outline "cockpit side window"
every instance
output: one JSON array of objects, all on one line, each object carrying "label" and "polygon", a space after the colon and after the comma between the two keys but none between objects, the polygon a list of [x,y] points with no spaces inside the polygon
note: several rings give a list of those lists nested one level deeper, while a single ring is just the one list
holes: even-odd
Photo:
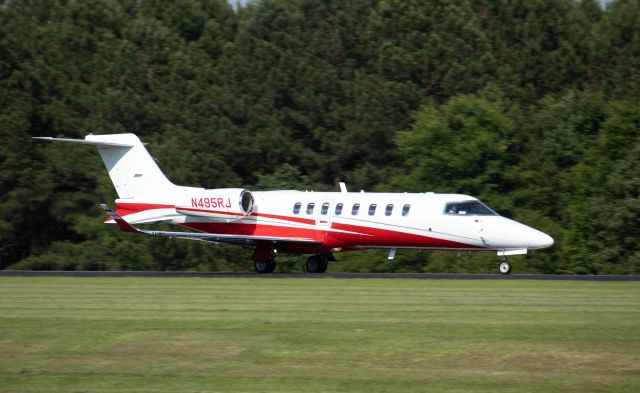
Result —
[{"label": "cockpit side window", "polygon": [[450,202],[445,205],[444,213],[448,215],[498,215],[495,212],[479,201],[464,201],[460,202]]}]

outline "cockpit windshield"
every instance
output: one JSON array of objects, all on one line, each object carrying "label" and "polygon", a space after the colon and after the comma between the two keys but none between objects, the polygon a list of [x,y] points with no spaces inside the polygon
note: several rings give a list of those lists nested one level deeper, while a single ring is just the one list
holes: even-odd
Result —
[{"label": "cockpit windshield", "polygon": [[497,214],[481,202],[476,200],[472,201],[451,202],[446,204],[444,212],[449,215],[497,215]]}]

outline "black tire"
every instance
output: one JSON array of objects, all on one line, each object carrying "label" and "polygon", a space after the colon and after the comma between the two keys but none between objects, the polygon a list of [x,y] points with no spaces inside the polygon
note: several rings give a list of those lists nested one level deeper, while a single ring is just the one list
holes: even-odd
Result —
[{"label": "black tire", "polygon": [[319,268],[317,271],[317,273],[325,273],[327,269],[328,265],[328,259],[324,258],[321,258],[320,261]]},{"label": "black tire", "polygon": [[308,273],[322,273],[326,272],[328,264],[328,258],[321,256],[315,255],[308,258],[305,265],[306,269]]},{"label": "black tire", "polygon": [[499,270],[502,275],[506,275],[510,274],[512,270],[512,266],[508,260],[507,259],[503,259],[500,264],[499,266]]},{"label": "black tire", "polygon": [[272,273],[275,271],[276,267],[276,263],[275,258],[271,258],[266,260],[255,260],[254,265],[256,272],[261,274]]}]

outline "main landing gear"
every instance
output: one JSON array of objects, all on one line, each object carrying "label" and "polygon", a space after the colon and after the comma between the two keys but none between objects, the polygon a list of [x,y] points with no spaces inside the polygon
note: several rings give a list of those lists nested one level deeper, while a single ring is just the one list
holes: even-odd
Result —
[{"label": "main landing gear", "polygon": [[[335,260],[331,254],[317,254],[309,257],[306,262],[305,266],[308,273],[322,273],[326,272],[329,261]],[[254,265],[256,272],[262,274],[273,273],[276,268],[276,259],[274,254],[267,259],[261,259],[255,260]]]},{"label": "main landing gear", "polygon": [[499,266],[499,270],[502,275],[506,275],[510,274],[512,270],[512,266],[507,257],[505,256],[504,256]]},{"label": "main landing gear", "polygon": [[331,258],[330,254],[326,255],[317,254],[309,257],[306,262],[305,266],[308,273],[324,273],[327,269],[328,263]]},{"label": "main landing gear", "polygon": [[276,263],[275,256],[272,256],[265,260],[255,260],[254,265],[255,269],[257,273],[272,273],[274,272],[276,267]]}]

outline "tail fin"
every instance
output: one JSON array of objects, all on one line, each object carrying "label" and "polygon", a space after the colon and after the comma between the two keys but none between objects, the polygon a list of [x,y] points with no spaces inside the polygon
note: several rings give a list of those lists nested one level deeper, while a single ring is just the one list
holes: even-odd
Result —
[{"label": "tail fin", "polygon": [[37,139],[95,145],[99,152],[120,199],[140,198],[148,197],[172,191],[179,187],[170,182],[162,172],[137,136],[133,134],[110,134],[108,135],[87,135],[84,140],[59,138],[41,137]]}]

